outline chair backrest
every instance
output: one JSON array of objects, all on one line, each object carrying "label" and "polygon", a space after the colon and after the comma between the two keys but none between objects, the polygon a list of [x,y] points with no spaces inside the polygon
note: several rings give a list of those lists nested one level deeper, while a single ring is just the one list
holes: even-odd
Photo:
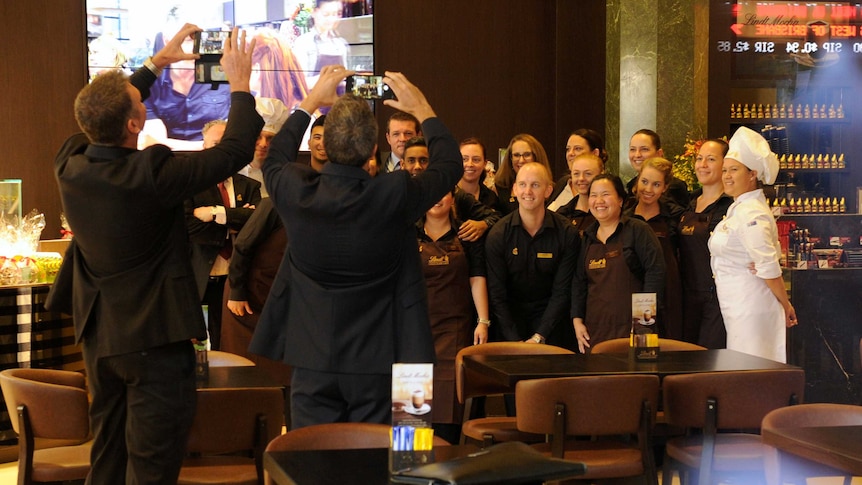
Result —
[{"label": "chair backrest", "polygon": [[[628,352],[630,345],[630,338],[618,338],[597,343],[591,349],[590,353],[617,353]],[[706,348],[699,345],[678,340],[659,338],[659,349],[665,351],[683,351],[706,350]]]},{"label": "chair backrest", "polygon": [[557,404],[565,406],[565,435],[610,435],[633,434],[641,431],[644,403],[649,405],[648,423],[654,423],[659,396],[659,378],[655,375],[612,375],[608,376],[594,376],[534,379],[519,381],[516,386],[517,427],[521,431],[540,434],[553,434]]},{"label": "chair backrest", "polygon": [[283,419],[284,401],[283,391],[278,388],[215,388],[215,389],[197,389],[197,408],[189,438],[188,452],[207,454],[226,453],[258,449],[262,452],[267,443],[280,433]]},{"label": "chair backrest", "polygon": [[255,363],[251,360],[245,357],[235,354],[223,351],[207,351],[207,359],[210,367],[246,367],[255,366]]},{"label": "chair backrest", "polygon": [[763,418],[772,410],[802,401],[804,389],[804,370],[797,368],[790,369],[700,373],[665,376],[663,383],[664,411],[667,424],[692,428],[702,428],[710,424],[708,416],[714,412],[716,429],[759,429]]},{"label": "chair backrest", "polygon": [[459,402],[464,403],[466,399],[478,396],[483,396],[507,392],[509,388],[504,388],[479,375],[473,374],[467,374],[463,365],[463,357],[467,355],[536,355],[559,354],[574,354],[571,350],[551,345],[540,345],[523,342],[492,342],[483,344],[465,347],[458,352],[455,359],[455,371],[456,391]]},{"label": "chair backrest", "polygon": [[[46,369],[20,368],[0,371],[0,383],[10,417],[19,416],[18,407],[24,405],[28,414],[33,437],[38,438],[73,440],[85,440],[89,434],[89,404],[84,375],[78,372]],[[14,431],[21,433],[18,420],[13,418],[12,423]]]},{"label": "chair backrest", "polygon": [[762,420],[762,429],[772,428],[793,427],[826,426],[862,425],[862,406],[845,404],[821,403],[812,403],[775,409],[769,412]]}]

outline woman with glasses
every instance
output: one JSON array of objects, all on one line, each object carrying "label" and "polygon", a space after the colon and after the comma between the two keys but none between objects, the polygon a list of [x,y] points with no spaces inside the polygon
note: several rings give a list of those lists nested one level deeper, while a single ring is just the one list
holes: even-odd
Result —
[{"label": "woman with glasses", "polygon": [[531,135],[522,133],[514,136],[508,146],[505,157],[496,175],[495,182],[495,187],[499,200],[498,211],[505,215],[517,209],[518,205],[516,198],[512,192],[512,188],[518,172],[523,165],[534,161],[544,166],[551,172],[551,170],[545,150],[539,141]]},{"label": "woman with glasses", "polygon": [[681,217],[679,225],[679,241],[680,273],[683,289],[683,312],[684,322],[682,339],[711,349],[724,348],[726,344],[726,333],[716,294],[715,284],[710,266],[710,255],[707,243],[711,234],[722,219],[734,199],[723,192],[722,169],[724,158],[728,151],[728,143],[721,139],[713,139],[702,143],[695,161],[695,173],[701,188],[693,192],[691,202]]}]

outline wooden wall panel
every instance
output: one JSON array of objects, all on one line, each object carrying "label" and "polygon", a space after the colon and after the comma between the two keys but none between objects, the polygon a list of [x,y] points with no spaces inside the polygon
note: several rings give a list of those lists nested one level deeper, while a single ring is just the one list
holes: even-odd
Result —
[{"label": "wooden wall panel", "polygon": [[[496,160],[496,149],[507,147],[510,137],[521,132],[531,133],[543,144],[557,173],[565,170],[564,147],[568,132],[581,127],[592,127],[604,132],[604,2],[588,1],[545,0],[525,2],[521,0],[444,0],[420,2],[378,0],[375,6],[375,62],[378,73],[386,69],[402,71],[424,91],[437,112],[458,139],[476,135],[486,143],[489,158]],[[384,107],[377,110],[382,130],[392,109]],[[381,130],[381,149],[389,149]]]},{"label": "wooden wall panel", "polygon": [[53,172],[53,159],[62,142],[77,129],[72,110],[74,97],[86,81],[86,44],[84,0],[29,0],[0,2],[0,18],[14,20],[5,23],[4,45],[0,52],[0,124],[0,151],[2,158],[0,165],[0,178],[18,178],[23,180],[23,213],[35,208],[46,215],[47,226],[41,235],[44,240],[59,237],[61,204]]}]

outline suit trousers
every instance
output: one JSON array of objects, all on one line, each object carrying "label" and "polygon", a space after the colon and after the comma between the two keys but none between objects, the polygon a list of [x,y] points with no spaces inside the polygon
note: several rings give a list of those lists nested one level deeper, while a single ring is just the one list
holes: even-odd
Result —
[{"label": "suit trousers", "polygon": [[292,430],[316,424],[339,422],[363,422],[391,424],[392,409],[391,394],[391,374],[350,374],[323,372],[294,367],[291,388],[291,412]]},{"label": "suit trousers", "polygon": [[195,357],[191,341],[182,341],[138,352],[92,359],[85,340],[84,355],[89,387],[93,397],[90,412],[94,440],[91,457],[91,469],[86,485],[147,484],[176,483],[182,463],[195,411],[196,400]]},{"label": "suit trousers", "polygon": [[227,276],[210,276],[208,278],[205,293],[201,303],[208,306],[207,317],[207,326],[209,334],[210,348],[213,350],[221,350],[221,331],[223,310],[226,304],[223,300],[224,289]]}]

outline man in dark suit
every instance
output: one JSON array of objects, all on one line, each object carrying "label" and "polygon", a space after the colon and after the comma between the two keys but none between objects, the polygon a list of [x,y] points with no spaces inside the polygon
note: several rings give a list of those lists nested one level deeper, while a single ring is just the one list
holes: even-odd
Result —
[{"label": "man in dark suit", "polygon": [[[326,66],[314,88],[274,139],[263,168],[265,181],[276,208],[284,223],[290,243],[252,341],[250,351],[294,365],[291,393],[291,411],[294,429],[318,423],[348,421],[391,423],[391,365],[396,362],[435,362],[427,308],[426,293],[415,233],[415,221],[457,183],[463,171],[458,144],[435,114],[422,93],[400,73],[386,73],[384,80],[399,98],[383,103],[414,115],[422,122],[430,153],[429,168],[415,178],[405,170],[372,178],[362,167],[374,154],[378,128],[367,101],[350,95],[337,99],[336,86],[353,72],[338,66]],[[330,160],[319,173],[296,160],[300,140],[314,110],[334,103],[325,122],[326,151]]]},{"label": "man in dark suit", "polygon": [[[235,174],[217,185],[206,189],[185,202],[186,219],[191,247],[191,258],[201,302],[208,306],[208,330],[211,348],[215,350],[220,349],[220,335],[222,307],[222,296],[232,250],[232,240],[252,214],[261,199],[259,182],[239,174]],[[228,200],[224,202],[223,191]]]},{"label": "man in dark suit", "polygon": [[249,90],[252,43],[246,45],[244,32],[240,40],[235,29],[220,63],[230,81],[231,99],[230,118],[222,141],[216,148],[190,153],[175,153],[161,144],[137,151],[137,140],[147,116],[143,102],[161,69],[173,62],[197,57],[182,51],[182,41],[201,29],[187,23],[172,40],[129,79],[120,71],[103,73],[80,91],[75,102],[75,116],[83,132],[68,139],[56,157],[55,170],[64,210],[75,237],[48,300],[49,307],[72,312],[77,340],[81,341],[92,401],[90,412],[94,438],[88,484],[148,483],[155,484],[176,483],[196,404],[193,339],[205,338],[205,327],[191,267],[182,201],[236,172],[252,158],[255,140],[263,125]]},{"label": "man in dark suit", "polygon": [[[191,261],[202,304],[207,305],[207,325],[211,348],[215,350],[220,350],[223,293],[233,246],[233,239],[246,223],[261,199],[260,183],[241,174],[234,174],[215,186],[209,187],[185,202],[185,215],[191,247]],[[203,126],[204,149],[213,147],[220,141],[226,122],[221,119]]]},{"label": "man in dark suit", "polygon": [[378,164],[380,173],[388,173],[402,169],[401,161],[404,156],[406,143],[412,138],[422,134],[419,122],[413,115],[401,111],[397,111],[391,115],[387,122],[385,137],[392,151],[383,151],[381,154],[381,160],[378,160]]}]

